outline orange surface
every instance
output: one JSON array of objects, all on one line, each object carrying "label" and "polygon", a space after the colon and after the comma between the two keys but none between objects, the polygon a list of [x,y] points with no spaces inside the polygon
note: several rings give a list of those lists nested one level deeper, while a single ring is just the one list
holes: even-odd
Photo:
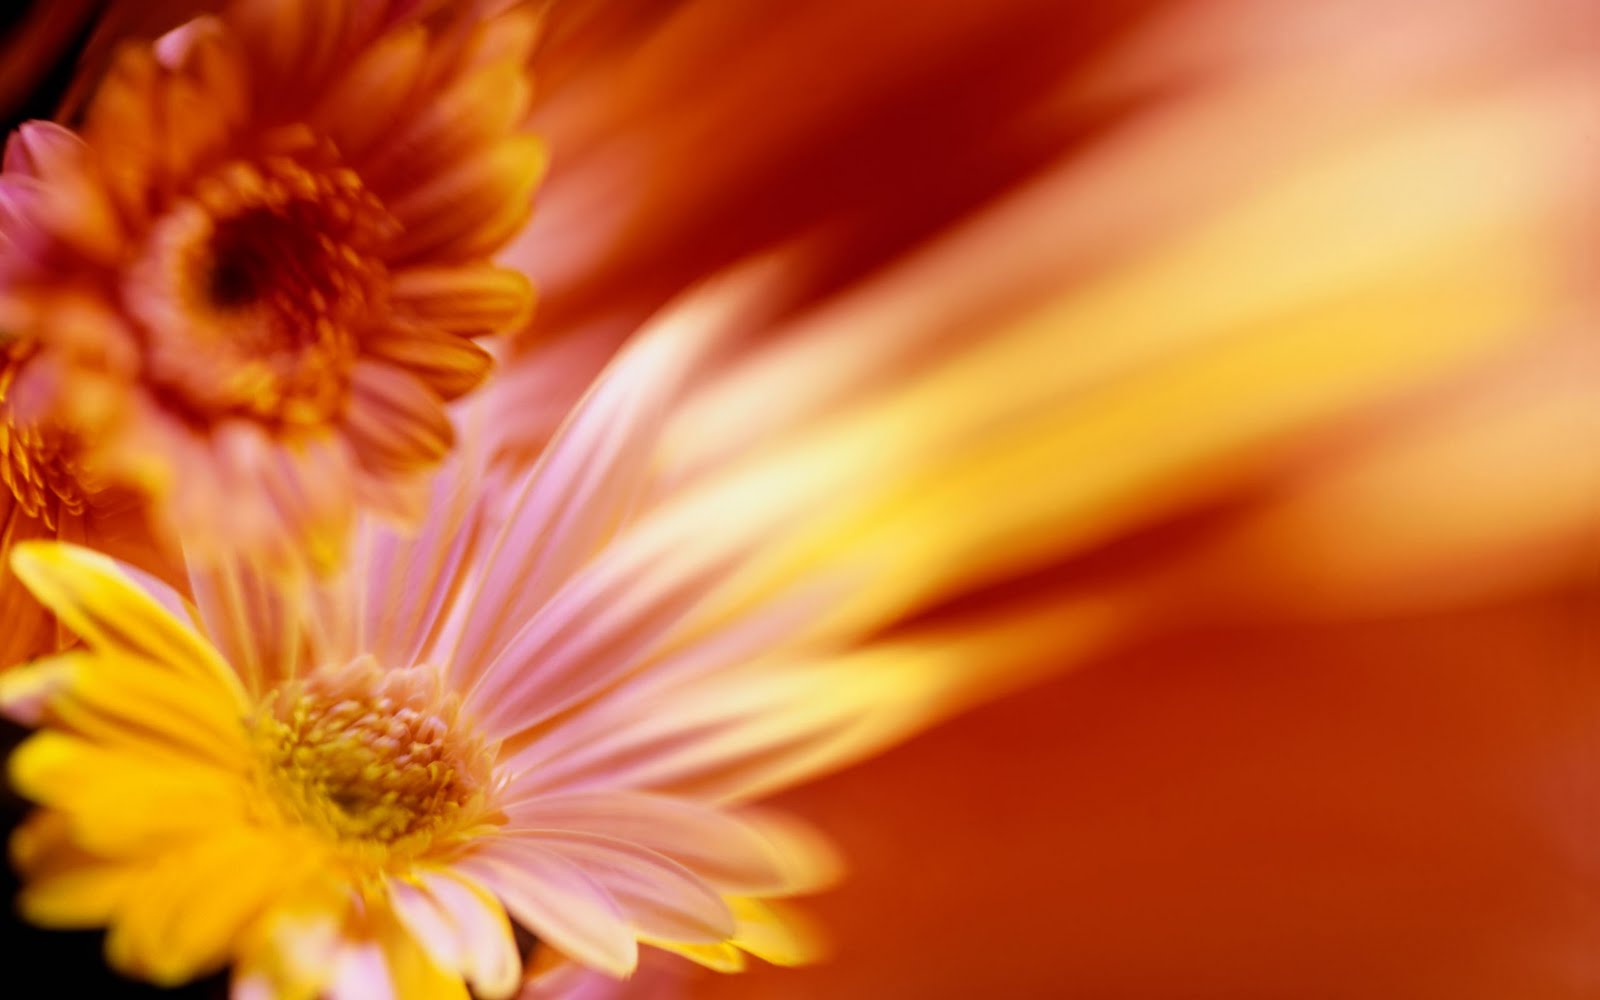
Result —
[{"label": "orange surface", "polygon": [[1592,946],[1600,929],[1600,682],[1594,593],[1489,613],[1390,625],[1266,631],[1167,642],[996,704],[870,763],[787,797],[786,803],[835,832],[854,871],[841,889],[814,902],[836,940],[837,960],[821,968],[702,983],[716,997],[1318,997],[1576,1000],[1600,991],[1600,963]]}]

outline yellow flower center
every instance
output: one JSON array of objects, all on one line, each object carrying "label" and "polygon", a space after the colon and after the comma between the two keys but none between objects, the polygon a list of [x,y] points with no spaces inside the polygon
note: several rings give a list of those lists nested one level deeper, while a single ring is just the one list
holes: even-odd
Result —
[{"label": "yellow flower center", "polygon": [[152,380],[201,419],[232,413],[290,425],[318,425],[341,410],[363,327],[386,308],[387,273],[379,252],[398,226],[353,171],[339,165],[330,153],[231,162],[199,180],[190,194],[175,201],[155,223],[139,260],[129,269],[122,293],[146,340]]},{"label": "yellow flower center", "polygon": [[443,850],[499,819],[494,810],[493,750],[461,724],[457,699],[443,695],[436,672],[426,667],[384,672],[365,660],[282,687],[269,698],[254,724],[266,788],[286,820],[315,829],[358,858],[381,860]]}]

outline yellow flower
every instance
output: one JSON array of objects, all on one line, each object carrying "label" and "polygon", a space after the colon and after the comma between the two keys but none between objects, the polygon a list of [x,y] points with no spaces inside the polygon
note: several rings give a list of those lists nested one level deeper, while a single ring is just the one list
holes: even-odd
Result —
[{"label": "yellow flower", "polygon": [[[121,48],[89,101],[80,133],[49,123],[27,124],[10,139],[0,189],[0,330],[21,348],[8,356],[6,378],[29,390],[7,401],[8,420],[70,429],[73,452],[62,465],[151,494],[197,558],[235,550],[286,565],[336,560],[357,505],[413,516],[421,478],[452,446],[443,404],[478,385],[491,363],[474,339],[520,322],[531,305],[527,279],[491,263],[494,252],[523,225],[544,158],[539,142],[519,131],[530,94],[526,67],[536,28],[527,11],[484,17],[428,5],[316,0],[236,0],[219,14],[191,21],[154,43]],[[95,386],[92,408],[80,395]]]},{"label": "yellow flower", "polygon": [[429,516],[413,538],[368,520],[357,535],[355,566],[302,598],[233,565],[193,575],[197,628],[98,554],[58,543],[25,543],[12,556],[16,573],[87,647],[13,670],[3,682],[8,705],[42,726],[11,758],[15,787],[43,807],[15,835],[11,851],[27,883],[20,902],[29,919],[54,927],[110,926],[106,953],[116,969],[160,983],[180,983],[232,961],[240,996],[509,997],[522,981],[508,913],[551,953],[615,977],[630,973],[645,942],[722,970],[741,968],[746,951],[780,963],[806,958],[810,937],[765,898],[799,892],[826,877],[831,864],[808,832],[739,803],[846,759],[935,714],[921,698],[943,684],[938,669],[919,680],[907,657],[892,652],[859,658],[815,638],[854,574],[812,579],[742,612],[719,598],[739,552],[660,560],[677,519],[629,514],[652,467],[642,460],[701,338],[653,337],[629,353],[597,387],[537,468],[509,482],[466,455],[438,478]]}]

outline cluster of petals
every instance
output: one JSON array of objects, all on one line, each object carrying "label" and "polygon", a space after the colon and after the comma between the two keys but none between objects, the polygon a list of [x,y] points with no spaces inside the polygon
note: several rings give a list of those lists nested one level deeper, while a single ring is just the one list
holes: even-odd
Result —
[{"label": "cluster of petals", "polygon": [[93,523],[111,518],[108,490],[149,506],[147,535],[178,536],[193,559],[238,552],[278,566],[336,563],[357,508],[414,517],[425,474],[449,451],[453,434],[444,405],[482,382],[491,364],[480,338],[523,321],[532,298],[526,277],[493,264],[493,254],[524,224],[545,157],[540,142],[521,128],[531,95],[527,64],[537,30],[526,9],[479,17],[448,4],[237,0],[152,42],[129,41],[114,50],[74,129],[48,122],[27,123],[11,137],[0,179],[0,324],[6,332],[3,403],[16,517],[32,525],[16,537],[57,533],[57,519]]},{"label": "cluster of petals", "polygon": [[146,577],[143,588],[103,556],[57,542],[25,544],[13,556],[18,575],[86,646],[12,670],[4,680],[9,710],[43,727],[14,754],[10,772],[19,789],[42,806],[15,835],[12,852],[28,881],[20,903],[29,918],[53,927],[110,927],[106,954],[115,968],[158,983],[179,984],[232,962],[236,997],[508,997],[525,983],[511,919],[538,939],[529,991],[586,969],[625,978],[645,941],[722,971],[742,968],[746,951],[787,964],[809,954],[809,935],[765,899],[813,887],[831,871],[829,856],[804,829],[739,804],[850,753],[883,685],[901,682],[904,668],[856,673],[843,656],[806,642],[829,603],[808,586],[737,614],[716,600],[722,572],[691,575],[640,560],[671,531],[671,523],[628,515],[650,467],[635,460],[654,434],[681,367],[670,346],[652,340],[619,362],[532,471],[498,481],[480,446],[438,478],[422,531],[409,537],[374,519],[360,526],[352,566],[298,597],[242,565],[192,570],[192,603]]}]

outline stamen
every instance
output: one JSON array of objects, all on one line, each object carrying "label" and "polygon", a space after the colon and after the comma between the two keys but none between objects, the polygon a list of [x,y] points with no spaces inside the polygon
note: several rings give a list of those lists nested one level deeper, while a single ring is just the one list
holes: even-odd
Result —
[{"label": "stamen", "polygon": [[281,812],[292,821],[315,828],[358,857],[381,860],[396,855],[407,856],[446,846],[475,829],[498,822],[493,803],[492,750],[461,725],[458,698],[444,695],[436,671],[426,667],[384,673],[368,659],[285,686],[270,697],[254,728],[263,766],[263,783]]}]

